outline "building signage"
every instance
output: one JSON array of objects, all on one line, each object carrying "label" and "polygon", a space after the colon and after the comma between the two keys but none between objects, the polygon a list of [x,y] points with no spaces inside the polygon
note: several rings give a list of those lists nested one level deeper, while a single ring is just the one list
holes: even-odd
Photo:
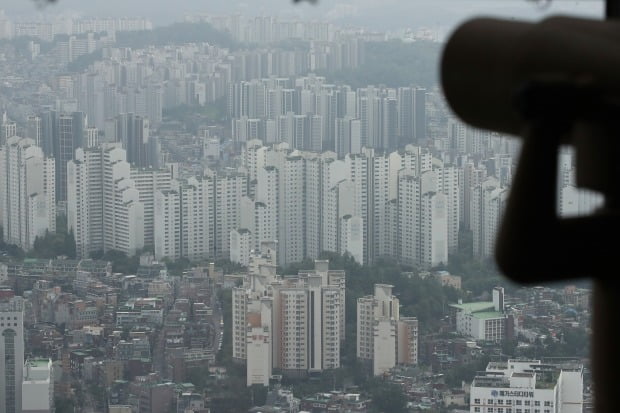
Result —
[{"label": "building signage", "polygon": [[522,397],[533,398],[534,396],[534,392],[528,391],[514,391],[494,390],[490,393],[494,397]]}]

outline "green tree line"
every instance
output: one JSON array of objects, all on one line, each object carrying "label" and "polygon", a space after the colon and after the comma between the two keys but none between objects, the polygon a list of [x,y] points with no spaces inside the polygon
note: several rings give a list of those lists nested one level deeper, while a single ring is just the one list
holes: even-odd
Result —
[{"label": "green tree line", "polygon": [[196,43],[205,42],[222,47],[231,48],[236,48],[237,44],[228,33],[217,30],[209,24],[205,22],[196,23],[184,22],[180,22],[167,26],[158,27],[151,30],[127,32],[120,32],[116,34],[116,46],[121,47],[142,48],[150,46],[162,46],[175,44]]}]

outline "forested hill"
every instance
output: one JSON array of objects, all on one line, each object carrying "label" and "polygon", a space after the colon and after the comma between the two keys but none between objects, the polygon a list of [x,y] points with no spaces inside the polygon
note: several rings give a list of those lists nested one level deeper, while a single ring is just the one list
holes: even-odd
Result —
[{"label": "forested hill", "polygon": [[153,30],[126,32],[118,32],[116,36],[116,47],[129,47],[137,49],[152,46],[160,46],[176,44],[194,43],[207,42],[217,46],[229,48],[235,48],[237,44],[228,33],[214,29],[209,23],[194,23],[182,22],[166,26],[154,28]]},{"label": "forested hill", "polygon": [[365,47],[365,54],[364,63],[356,69],[347,69],[333,72],[323,71],[318,73],[325,76],[331,82],[341,82],[349,85],[354,88],[383,84],[388,87],[398,87],[412,85],[431,88],[438,84],[438,66],[440,54],[443,44],[427,41],[421,41],[406,43],[399,40],[393,40],[384,42],[366,42]]}]

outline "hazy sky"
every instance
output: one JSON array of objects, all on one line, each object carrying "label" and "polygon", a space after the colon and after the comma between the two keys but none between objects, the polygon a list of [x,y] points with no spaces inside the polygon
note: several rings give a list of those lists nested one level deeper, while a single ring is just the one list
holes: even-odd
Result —
[{"label": "hazy sky", "polygon": [[304,15],[313,18],[326,18],[341,24],[359,25],[381,30],[424,26],[450,28],[465,18],[481,14],[528,19],[537,19],[553,13],[567,13],[596,17],[602,15],[603,0],[552,0],[551,5],[544,7],[527,0],[319,0],[314,5],[307,2],[295,4],[290,0],[108,0],[57,0],[55,4],[42,7],[36,7],[43,0],[1,0],[0,5],[9,15],[22,18],[62,13],[74,13],[80,15],[115,16],[142,16],[151,18],[156,24],[165,24],[181,20],[184,14],[195,12],[222,13],[238,12],[249,15],[261,14]]}]

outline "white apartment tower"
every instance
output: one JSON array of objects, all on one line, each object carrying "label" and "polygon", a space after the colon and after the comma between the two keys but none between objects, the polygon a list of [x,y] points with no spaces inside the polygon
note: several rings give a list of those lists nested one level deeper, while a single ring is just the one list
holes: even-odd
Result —
[{"label": "white apartment tower", "polygon": [[[263,241],[279,239],[279,265],[300,261],[306,258],[317,258],[323,250],[352,255],[361,265],[382,257],[394,257],[409,265],[430,267],[447,261],[448,251],[456,249],[458,240],[459,212],[458,170],[433,159],[431,153],[410,144],[403,151],[376,155],[374,149],[363,148],[359,154],[348,154],[340,161],[334,152],[315,153],[293,150],[285,142],[268,147],[260,146],[260,141],[251,141],[245,149],[244,166],[251,178],[255,173],[256,179],[251,181],[249,196],[255,203],[243,201],[244,215],[254,214],[254,222],[243,222],[234,231],[245,229],[250,231],[249,240],[254,249]],[[240,242],[243,238],[239,232],[235,237]],[[411,177],[410,183],[404,176]]]},{"label": "white apartment tower", "polygon": [[448,230],[447,234],[448,250],[449,253],[455,253],[458,248],[458,240],[460,225],[460,219],[459,215],[460,209],[459,170],[453,166],[442,165],[441,167],[435,168],[437,175],[438,192],[444,194],[446,198],[446,208],[447,226]]},{"label": "white apartment tower", "polygon": [[428,268],[448,263],[448,214],[447,197],[442,193],[432,192],[428,192],[422,195],[420,206],[420,248],[419,265],[424,268]]},{"label": "white apartment tower", "polygon": [[247,362],[247,386],[258,384],[268,387],[272,372],[272,334],[273,328],[272,324],[273,302],[272,297],[263,297],[251,302],[246,315],[246,340]]},{"label": "white apartment tower", "polygon": [[18,413],[22,412],[22,389],[24,358],[24,338],[23,319],[24,309],[22,297],[13,297],[7,300],[0,301],[0,413]]},{"label": "white apartment tower", "polygon": [[398,364],[406,364],[410,365],[417,364],[417,347],[418,327],[417,318],[400,318],[399,309],[399,300],[392,293],[393,286],[385,284],[375,284],[374,295],[359,298],[357,304],[357,359],[370,362],[374,376],[385,374]]},{"label": "white apartment tower", "polygon": [[215,172],[208,170],[204,178],[208,183],[211,188],[213,207],[212,211],[209,211],[214,219],[210,221],[209,239],[212,240],[210,247],[211,249],[211,256],[215,258],[229,258],[230,250],[230,233],[240,227],[241,217],[241,206],[242,198],[247,196],[247,175],[237,171],[231,171]]},{"label": "white apartment tower", "polygon": [[253,239],[252,232],[244,227],[230,232],[230,261],[234,262],[246,267],[249,265],[249,259],[253,246]]},{"label": "white apartment tower", "polygon": [[155,224],[154,231],[154,244],[155,256],[158,260],[165,258],[176,260],[182,256],[181,237],[182,227],[182,223],[180,195],[179,191],[171,190],[162,190],[156,192],[155,196],[154,211]]},{"label": "white apartment tower", "polygon": [[283,206],[280,210],[281,217],[280,232],[278,239],[282,241],[280,255],[283,263],[301,262],[305,257],[305,224],[304,220],[305,194],[305,188],[304,159],[300,156],[290,156],[285,159],[283,179],[284,184],[280,193],[280,197],[283,201]]},{"label": "white apartment tower", "polygon": [[173,259],[185,257],[191,260],[197,260],[209,258],[211,253],[211,239],[209,235],[213,218],[212,213],[213,200],[212,195],[212,189],[208,180],[193,177],[184,182],[173,182],[172,189],[156,191],[154,201],[154,242],[155,256],[159,259],[166,257]]},{"label": "white apartment tower", "polygon": [[348,254],[355,259],[356,263],[363,263],[364,244],[363,243],[363,222],[362,218],[349,215],[345,215],[341,220],[340,233],[340,246],[339,251],[343,254]]},{"label": "white apartment tower", "polygon": [[274,240],[279,238],[280,200],[279,196],[280,178],[280,171],[274,166],[266,166],[258,169],[257,174],[257,182],[256,201],[262,205],[255,205],[257,215],[256,242],[260,243],[261,241]]},{"label": "white apartment tower", "polygon": [[340,364],[340,348],[344,338],[344,317],[345,279],[343,271],[328,270],[328,261],[316,261],[314,270],[301,272],[296,276],[279,276],[275,274],[275,256],[264,252],[253,256],[250,271],[242,287],[233,289],[233,357],[239,361],[245,361],[248,369],[248,385],[258,383],[266,385],[272,368],[278,368],[286,375],[303,376],[309,373],[338,368]]},{"label": "white apartment tower", "polygon": [[169,169],[138,168],[130,167],[130,177],[134,182],[139,195],[139,199],[144,208],[144,246],[154,246],[154,209],[155,195],[158,190],[167,190],[171,188],[172,182],[172,175]]},{"label": "white apartment tower", "polygon": [[7,139],[6,145],[0,147],[0,184],[2,188],[0,192],[0,212],[2,216],[3,236],[4,242],[16,245],[25,250],[30,250],[33,246],[36,238],[45,235],[46,231],[54,232],[56,227],[55,180],[55,165],[53,159],[45,157],[41,148],[35,145],[35,140],[13,136]]},{"label": "white apartment tower", "polygon": [[68,163],[67,174],[67,216],[69,229],[74,231],[76,242],[76,250],[79,256],[85,257],[93,252],[115,250],[133,255],[144,247],[144,206],[140,200],[140,194],[131,176],[129,163],[125,159],[125,151],[117,145],[108,145],[94,149],[77,149],[75,159]]},{"label": "white apartment tower", "polygon": [[42,121],[41,117],[35,115],[27,116],[26,137],[33,139],[35,141],[35,145],[41,146],[42,140]]},{"label": "white apartment tower", "polygon": [[398,197],[400,244],[400,259],[403,264],[428,268],[443,263],[447,263],[448,255],[448,209],[446,195],[437,191],[437,173],[433,171],[424,172],[418,177],[412,170],[404,169],[399,172]]},{"label": "white apartment tower", "polygon": [[12,137],[17,135],[17,126],[16,122],[10,120],[5,111],[2,116],[2,121],[0,125],[0,145],[4,145],[7,143],[8,139]]},{"label": "white apartment tower", "polygon": [[500,186],[498,180],[490,176],[484,181],[473,189],[470,211],[471,214],[470,223],[473,235],[473,253],[475,257],[482,258],[487,258],[493,256],[495,242],[501,219],[508,195],[508,190]]}]

